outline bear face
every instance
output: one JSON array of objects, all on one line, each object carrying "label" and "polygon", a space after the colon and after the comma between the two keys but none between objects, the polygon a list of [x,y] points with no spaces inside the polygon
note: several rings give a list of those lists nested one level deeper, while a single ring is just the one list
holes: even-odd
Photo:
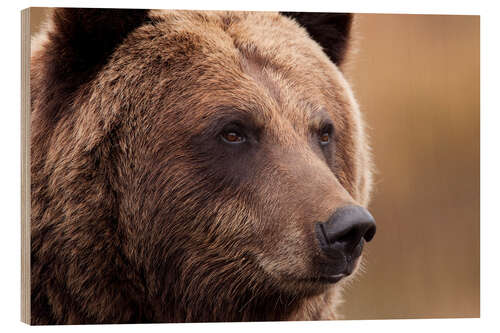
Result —
[{"label": "bear face", "polygon": [[351,20],[349,15],[317,16],[331,28],[326,50],[310,37],[319,34],[307,15],[268,13],[96,10],[57,9],[32,56],[32,268],[32,315],[35,323],[148,322],[312,319],[332,318],[332,299],[337,280],[356,271],[364,235],[356,235],[355,254],[332,260],[333,242],[326,252],[320,244],[331,236],[317,222],[328,221],[335,212],[345,207],[367,204],[370,187],[370,159],[357,104],[339,68],[343,61]]}]

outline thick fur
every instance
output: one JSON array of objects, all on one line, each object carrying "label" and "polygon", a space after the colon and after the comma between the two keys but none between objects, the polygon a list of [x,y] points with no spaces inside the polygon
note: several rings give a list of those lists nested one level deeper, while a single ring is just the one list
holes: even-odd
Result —
[{"label": "thick fur", "polygon": [[[322,28],[333,22],[333,35],[323,40],[307,26],[278,13],[264,13],[56,9],[43,32],[34,39],[31,67],[32,137],[32,279],[32,324],[51,324],[334,319],[340,283],[333,285],[317,282],[317,259],[322,257],[313,233],[314,222],[326,220],[337,208],[352,203],[367,205],[371,182],[370,157],[357,104],[338,66],[344,61],[351,16],[342,16],[341,22],[329,18]],[[247,143],[237,148],[221,142],[219,133],[228,121],[244,123],[249,132]],[[317,143],[317,130],[324,119],[332,119],[335,129],[330,146],[322,149]]]}]

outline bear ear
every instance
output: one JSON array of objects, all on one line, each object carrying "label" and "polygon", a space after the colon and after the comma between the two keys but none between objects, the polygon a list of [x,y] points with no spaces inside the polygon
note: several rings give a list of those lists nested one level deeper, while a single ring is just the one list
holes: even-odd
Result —
[{"label": "bear ear", "polygon": [[148,10],[108,9],[74,8],[55,8],[52,13],[52,28],[49,33],[49,37],[52,59],[61,74],[78,73],[84,73],[93,69],[107,59],[116,46],[132,31],[146,21],[148,16]]},{"label": "bear ear", "polygon": [[353,18],[353,14],[341,13],[317,13],[295,12],[281,12],[281,14],[294,19],[302,26],[306,29],[310,36],[314,40],[322,47],[324,51],[336,65],[341,65],[344,60],[349,45],[351,27]]}]

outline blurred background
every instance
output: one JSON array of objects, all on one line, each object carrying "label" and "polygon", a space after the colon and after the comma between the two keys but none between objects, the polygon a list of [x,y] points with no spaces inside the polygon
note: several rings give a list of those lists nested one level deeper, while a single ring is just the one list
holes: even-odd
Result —
[{"label": "blurred background", "polygon": [[[361,14],[356,17],[357,51],[345,72],[357,97],[369,129],[377,172],[375,176],[375,189],[370,209],[377,221],[377,236],[366,248],[365,270],[345,291],[341,311],[345,319],[387,319],[410,318],[478,317],[480,307],[479,204],[480,200],[479,173],[479,113],[480,107],[479,16],[403,15]],[[31,33],[37,32],[46,13],[44,8],[34,8],[31,12]]]},{"label": "blurred background", "polygon": [[480,305],[479,207],[480,199],[479,139],[480,135],[480,69],[479,16],[405,15],[384,15],[364,14],[357,16],[358,52],[347,73],[368,124],[377,171],[375,178],[375,190],[370,208],[377,221],[377,235],[367,248],[366,272],[345,291],[345,304],[342,309],[346,319],[463,317],[478,317]]}]

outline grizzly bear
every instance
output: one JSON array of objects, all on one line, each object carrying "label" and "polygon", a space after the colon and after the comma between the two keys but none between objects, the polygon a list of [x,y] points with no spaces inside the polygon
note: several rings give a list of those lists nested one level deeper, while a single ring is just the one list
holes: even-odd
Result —
[{"label": "grizzly bear", "polygon": [[371,185],[371,160],[359,109],[342,71],[349,49],[352,14],[165,11],[158,10],[65,9],[54,9],[43,31],[33,39],[31,58],[31,324],[48,324],[302,320],[335,319],[339,291],[359,265],[364,243],[371,240],[375,232],[375,221],[366,209]]}]

